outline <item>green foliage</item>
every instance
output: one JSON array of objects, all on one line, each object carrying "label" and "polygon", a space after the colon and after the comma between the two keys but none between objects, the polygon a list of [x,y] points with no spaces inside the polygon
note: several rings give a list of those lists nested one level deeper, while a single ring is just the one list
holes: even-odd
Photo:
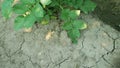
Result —
[{"label": "green foliage", "polygon": [[32,10],[31,14],[34,14],[35,17],[43,17],[44,15],[44,11],[42,7],[38,2],[35,6],[34,4],[34,8],[32,8]]},{"label": "green foliage", "polygon": [[84,21],[80,20],[76,20],[72,21],[69,21],[63,24],[62,29],[66,30],[68,32],[68,36],[71,38],[72,42],[76,44],[78,39],[80,36],[80,29],[85,29],[86,27],[86,25]]},{"label": "green foliage", "polygon": [[87,13],[91,11],[93,11],[96,6],[96,4],[89,0],[86,0],[82,6],[80,6],[81,10],[85,13]]},{"label": "green foliage", "polygon": [[45,6],[50,4],[51,2],[51,0],[40,0],[41,3],[44,7],[45,9]]},{"label": "green foliage", "polygon": [[22,14],[26,13],[29,9],[25,4],[21,3],[22,4],[17,4],[13,6],[13,11],[17,14]]},{"label": "green foliage", "polygon": [[9,18],[11,14],[12,10],[12,6],[13,0],[4,0],[3,4],[2,5],[2,15],[7,18]]},{"label": "green foliage", "polygon": [[9,18],[12,12],[16,13],[18,15],[15,19],[14,24],[14,29],[17,30],[24,28],[29,28],[33,26],[36,21],[41,21],[41,24],[47,24],[51,18],[54,18],[62,20],[65,23],[62,25],[62,29],[67,31],[68,35],[71,39],[73,43],[77,43],[77,41],[80,36],[80,30],[85,29],[87,26],[83,20],[78,20],[78,18],[80,15],[80,11],[85,12],[83,13],[88,13],[92,11],[93,11],[96,6],[97,5],[90,0],[19,0],[19,2],[15,4],[14,5],[14,0],[4,0],[2,6],[2,14],[5,18]]}]

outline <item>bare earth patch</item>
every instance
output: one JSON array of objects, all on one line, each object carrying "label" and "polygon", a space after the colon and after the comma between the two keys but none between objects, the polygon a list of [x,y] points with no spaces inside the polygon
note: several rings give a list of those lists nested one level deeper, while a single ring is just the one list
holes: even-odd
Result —
[{"label": "bare earth patch", "polygon": [[[39,28],[36,28],[36,26],[33,26],[33,28],[32,32],[28,33],[25,32],[21,30],[19,31],[14,31],[13,27],[13,23],[14,17],[6,21],[0,16],[0,68],[120,68],[120,43],[120,32],[118,32],[109,26],[104,24],[97,18],[95,18],[91,15],[84,15],[83,13],[82,18],[88,23],[88,27],[87,29],[82,31],[81,37],[77,45],[73,45],[70,40],[67,36],[67,34],[65,31],[61,31],[60,33],[60,29],[58,25],[58,21],[53,20],[50,24],[46,25],[39,25],[38,24]],[[53,32],[50,36],[49,40],[46,40],[46,36],[50,31]]]}]

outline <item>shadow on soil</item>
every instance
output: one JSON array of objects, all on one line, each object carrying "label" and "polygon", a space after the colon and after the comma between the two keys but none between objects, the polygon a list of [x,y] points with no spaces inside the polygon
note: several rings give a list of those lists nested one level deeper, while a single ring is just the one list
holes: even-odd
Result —
[{"label": "shadow on soil", "polygon": [[115,67],[116,68],[120,68],[120,56],[116,58],[115,58],[113,62],[113,63]]}]

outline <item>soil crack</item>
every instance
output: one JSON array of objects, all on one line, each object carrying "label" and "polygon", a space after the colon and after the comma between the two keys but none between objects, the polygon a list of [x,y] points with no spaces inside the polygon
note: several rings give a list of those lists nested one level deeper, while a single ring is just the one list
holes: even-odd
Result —
[{"label": "soil crack", "polygon": [[20,45],[19,49],[14,52],[11,56],[15,55],[17,53],[21,50],[25,41],[24,37],[23,40]]},{"label": "soil crack", "polygon": [[68,57],[64,59],[60,62],[55,65],[55,66],[59,66],[59,68],[62,66],[60,65],[70,59],[70,57]]}]

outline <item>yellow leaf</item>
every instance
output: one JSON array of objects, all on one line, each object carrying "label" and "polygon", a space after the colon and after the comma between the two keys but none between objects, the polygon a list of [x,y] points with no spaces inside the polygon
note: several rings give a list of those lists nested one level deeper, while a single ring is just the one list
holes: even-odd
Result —
[{"label": "yellow leaf", "polygon": [[18,0],[14,0],[13,4],[11,5],[14,5],[18,3],[20,1]]},{"label": "yellow leaf", "polygon": [[76,14],[79,16],[81,11],[79,10],[75,10]]},{"label": "yellow leaf", "polygon": [[86,29],[87,28],[87,24],[85,23],[84,23],[82,28],[79,29]]},{"label": "yellow leaf", "polygon": [[32,28],[24,28],[24,32],[29,32],[27,33],[32,32]]},{"label": "yellow leaf", "polygon": [[49,21],[45,20],[44,20],[40,23],[44,25],[48,24]]},{"label": "yellow leaf", "polygon": [[48,40],[51,38],[54,32],[55,31],[49,31],[46,36],[45,39]]}]

